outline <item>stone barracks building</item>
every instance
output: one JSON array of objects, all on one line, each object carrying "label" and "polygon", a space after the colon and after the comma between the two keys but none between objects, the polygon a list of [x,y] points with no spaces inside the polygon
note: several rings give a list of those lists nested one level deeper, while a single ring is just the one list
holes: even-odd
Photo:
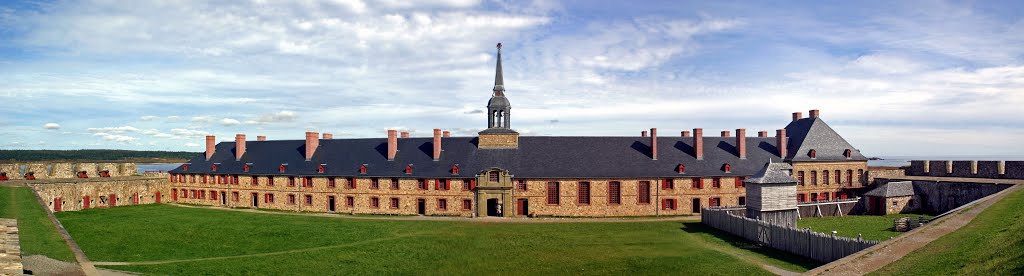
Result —
[{"label": "stone barracks building", "polygon": [[749,138],[745,130],[723,131],[719,137],[705,136],[700,127],[674,136],[660,136],[654,128],[638,137],[590,137],[520,136],[511,126],[511,105],[504,88],[499,44],[494,87],[487,108],[487,128],[474,137],[451,137],[446,130],[434,129],[433,137],[418,138],[389,129],[387,138],[335,139],[328,133],[307,132],[305,140],[268,140],[260,135],[256,141],[247,141],[245,135],[239,133],[233,142],[215,143],[215,136],[206,136],[206,152],[170,172],[171,201],[182,203],[304,211],[373,214],[465,216],[640,216],[693,214],[708,206],[745,205],[744,179],[755,174],[771,159],[788,162],[797,181],[797,201],[842,199],[860,194],[866,183],[866,158],[823,121],[818,110],[811,110],[808,118],[793,112],[792,122],[769,137],[765,130]]}]

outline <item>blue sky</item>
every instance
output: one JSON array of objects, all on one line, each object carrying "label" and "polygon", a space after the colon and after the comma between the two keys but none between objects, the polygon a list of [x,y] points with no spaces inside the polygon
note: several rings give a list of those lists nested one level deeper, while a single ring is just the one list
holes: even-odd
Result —
[{"label": "blue sky", "polygon": [[203,135],[212,134],[229,141],[236,133],[280,139],[303,139],[305,131],[332,132],[337,137],[384,137],[386,128],[408,129],[415,136],[429,136],[433,128],[449,129],[457,135],[473,135],[486,125],[483,110],[493,85],[494,44],[502,42],[507,94],[513,106],[512,127],[527,135],[606,136],[639,135],[639,131],[656,126],[662,136],[701,126],[708,133],[745,127],[750,133],[781,128],[790,120],[790,112],[821,108],[822,118],[868,156],[919,155],[1024,155],[1024,117],[1019,115],[1024,108],[1024,1],[945,2],[941,1],[816,2],[638,1],[531,1],[441,0],[423,1],[341,0],[333,1],[3,1],[0,8],[0,149],[58,149],[105,148],[202,151]]}]

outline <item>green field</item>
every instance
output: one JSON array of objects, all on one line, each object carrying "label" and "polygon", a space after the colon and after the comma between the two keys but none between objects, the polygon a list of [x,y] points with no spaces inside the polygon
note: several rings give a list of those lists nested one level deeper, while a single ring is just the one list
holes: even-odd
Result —
[{"label": "green field", "polygon": [[894,220],[903,217],[910,217],[915,223],[920,215],[927,219],[932,217],[931,215],[917,214],[894,214],[883,216],[872,216],[868,215],[862,216],[828,217],[810,218],[803,218],[798,221],[798,228],[811,228],[814,232],[827,233],[837,231],[836,235],[846,237],[857,238],[858,234],[862,234],[863,239],[870,240],[885,241],[902,233],[892,230]]},{"label": "green field", "polygon": [[18,220],[20,244],[23,256],[44,255],[54,259],[73,262],[75,259],[68,246],[60,236],[45,211],[39,204],[29,187],[12,187],[0,186],[0,218],[14,218]]},{"label": "green field", "polygon": [[1024,275],[1024,202],[1024,190],[1013,193],[988,208],[968,224],[954,232],[944,236],[913,252],[901,259],[875,272],[875,274],[888,275]]},{"label": "green field", "polygon": [[764,275],[770,273],[762,268],[764,264],[792,271],[804,271],[819,265],[788,254],[756,247],[693,222],[565,223],[499,223],[440,221],[367,220],[237,212],[226,210],[189,208],[166,205],[144,205],[59,213],[58,217],[93,262],[132,262],[127,265],[101,266],[113,269],[155,274],[266,274],[279,275],[340,274],[588,274],[691,274]]}]

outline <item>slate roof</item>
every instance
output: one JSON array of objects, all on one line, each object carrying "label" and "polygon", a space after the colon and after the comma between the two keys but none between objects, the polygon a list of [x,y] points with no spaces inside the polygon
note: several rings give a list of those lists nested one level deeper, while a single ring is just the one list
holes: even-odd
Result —
[{"label": "slate roof", "polygon": [[889,198],[890,197],[910,196],[914,195],[913,185],[911,181],[901,181],[897,182],[889,182],[870,191],[864,194],[866,196],[872,196]]},{"label": "slate roof", "polygon": [[[187,172],[180,166],[170,173],[234,174],[243,175],[308,175],[386,177],[429,177],[468,178],[480,171],[494,167],[507,168],[516,178],[620,178],[755,175],[770,158],[779,159],[773,137],[747,137],[747,159],[740,160],[735,146],[736,137],[704,137],[704,160],[695,160],[691,137],[658,137],[659,160],[650,159],[650,137],[583,137],[527,136],[519,138],[519,149],[477,149],[477,137],[455,137],[443,138],[443,151],[440,161],[432,161],[432,137],[398,138],[398,153],[394,161],[386,160],[387,138],[343,139],[321,140],[310,162],[304,160],[305,140],[248,141],[246,154],[239,161],[235,161],[235,142],[222,142],[216,145],[213,157],[207,162],[203,153],[190,160]],[[685,173],[680,174],[675,170],[680,163],[685,164]],[[326,164],[326,171],[322,174],[316,173],[319,164]],[[413,167],[413,174],[404,174],[404,168],[411,163]],[[451,167],[459,164],[460,175],[452,174]],[[367,167],[367,174],[359,174],[358,169],[364,163]],[[248,163],[253,164],[249,172],[243,172],[243,166]],[[283,174],[277,168],[284,163],[288,165]],[[725,163],[731,164],[731,173],[724,172]],[[219,163],[217,172],[210,171],[213,163]]]},{"label": "slate roof", "polygon": [[[792,122],[785,127],[788,136],[786,161],[849,161],[853,160],[858,161],[866,161],[867,159],[860,151],[847,142],[842,136],[837,133],[820,118],[803,118]],[[812,158],[808,155],[811,149],[816,150],[816,158]],[[851,157],[848,158],[843,155],[846,149],[851,149]]]},{"label": "slate roof", "polygon": [[797,180],[791,176],[792,166],[786,163],[776,162],[769,162],[756,174],[745,180],[744,182],[751,184],[793,184],[797,183]]}]

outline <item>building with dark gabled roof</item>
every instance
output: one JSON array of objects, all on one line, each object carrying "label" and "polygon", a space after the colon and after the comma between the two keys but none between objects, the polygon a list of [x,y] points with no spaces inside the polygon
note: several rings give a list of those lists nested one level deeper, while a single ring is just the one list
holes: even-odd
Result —
[{"label": "building with dark gabled roof", "polygon": [[823,121],[815,109],[807,119],[794,112],[794,120],[771,137],[763,130],[755,137],[747,137],[745,129],[736,129],[734,137],[726,130],[718,137],[705,137],[701,128],[681,132],[680,136],[659,136],[655,127],[637,137],[520,136],[511,126],[511,104],[505,93],[499,43],[494,86],[487,107],[487,127],[474,137],[450,137],[447,131],[435,129],[432,137],[408,137],[392,129],[383,138],[333,139],[333,135],[307,132],[305,140],[267,140],[262,136],[256,141],[248,141],[240,133],[233,142],[216,143],[215,137],[208,135],[206,152],[171,171],[172,200],[187,203],[307,211],[384,214],[411,214],[465,216],[620,216],[683,215],[698,213],[702,207],[745,204],[744,179],[759,172],[771,159],[782,160],[791,166],[798,183],[798,200],[805,201],[845,198],[859,193],[865,184],[866,158]]}]

